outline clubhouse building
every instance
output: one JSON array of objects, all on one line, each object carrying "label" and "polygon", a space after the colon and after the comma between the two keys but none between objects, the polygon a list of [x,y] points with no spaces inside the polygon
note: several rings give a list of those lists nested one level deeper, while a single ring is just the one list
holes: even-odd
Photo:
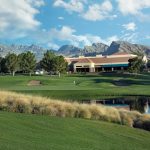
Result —
[{"label": "clubhouse building", "polygon": [[69,70],[73,72],[108,72],[112,71],[127,70],[129,63],[129,59],[131,59],[137,57],[137,55],[130,54],[123,52],[118,52],[120,53],[115,53],[111,55],[106,56],[98,55],[94,56],[96,57],[86,57],[82,56],[71,58],[65,58],[68,63],[69,67]]}]

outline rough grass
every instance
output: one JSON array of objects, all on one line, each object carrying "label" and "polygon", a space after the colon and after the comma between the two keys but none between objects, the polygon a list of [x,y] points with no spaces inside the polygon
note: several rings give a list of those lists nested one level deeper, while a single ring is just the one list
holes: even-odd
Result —
[{"label": "rough grass", "polygon": [[[64,117],[82,118],[86,119],[99,120],[116,123],[118,124],[125,125],[132,127],[137,127],[149,130],[149,128],[146,128],[147,122],[150,123],[150,118],[148,114],[147,117],[146,117],[138,112],[134,111],[132,112],[123,110],[119,110],[114,108],[108,107],[106,107],[102,105],[98,105],[90,104],[92,105],[84,104],[74,103],[48,99],[49,98],[30,96],[9,92],[0,91],[0,110],[5,111],[21,113],[38,114],[53,116]],[[138,127],[140,126],[137,125],[140,120],[144,126],[145,127],[142,126]]]}]

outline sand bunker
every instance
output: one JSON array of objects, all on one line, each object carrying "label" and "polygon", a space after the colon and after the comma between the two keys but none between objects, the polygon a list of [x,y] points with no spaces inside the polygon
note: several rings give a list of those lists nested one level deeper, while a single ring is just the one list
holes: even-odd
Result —
[{"label": "sand bunker", "polygon": [[29,80],[28,86],[40,86],[41,85],[41,81],[37,80],[31,80],[30,82]]}]

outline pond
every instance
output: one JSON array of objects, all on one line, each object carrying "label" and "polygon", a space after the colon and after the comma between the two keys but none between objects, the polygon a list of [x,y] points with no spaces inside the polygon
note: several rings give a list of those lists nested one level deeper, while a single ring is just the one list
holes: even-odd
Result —
[{"label": "pond", "polygon": [[[131,106],[127,104],[105,104],[105,106],[118,108],[119,109],[124,108],[122,109],[130,110],[130,108]],[[150,105],[149,104],[144,106],[144,111],[142,111],[142,113],[149,114],[150,114]],[[132,110],[134,110],[133,108]],[[136,109],[135,108],[135,110],[136,110]],[[139,110],[138,109],[138,111],[139,111]],[[140,110],[140,112],[141,112],[141,111]]]},{"label": "pond", "polygon": [[108,106],[114,107],[119,109],[122,108],[128,110],[136,110],[142,113],[150,114],[150,97],[140,96],[142,97],[138,96],[139,97],[135,96],[127,96],[125,97],[115,98],[109,99],[97,100],[93,100],[83,101],[83,103],[91,103],[102,104]]},{"label": "pond", "polygon": [[146,114],[150,114],[150,105],[148,104],[146,108],[145,106],[145,112]]}]

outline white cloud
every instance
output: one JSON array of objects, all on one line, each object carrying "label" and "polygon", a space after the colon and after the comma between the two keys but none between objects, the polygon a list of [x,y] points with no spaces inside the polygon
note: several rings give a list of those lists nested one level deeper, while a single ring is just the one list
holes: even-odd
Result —
[{"label": "white cloud", "polygon": [[150,36],[148,35],[144,37],[146,38],[144,39],[150,39]]},{"label": "white cloud", "polygon": [[84,7],[83,3],[87,1],[85,0],[71,0],[68,2],[63,1],[65,0],[55,0],[54,5],[53,3],[54,7],[61,7],[68,11],[69,12],[82,12],[84,8]]},{"label": "white cloud", "polygon": [[[67,2],[66,2],[63,0],[55,0],[55,2],[53,4],[54,7],[59,7],[63,8],[70,13],[75,12],[79,14],[79,16],[87,20],[92,21],[96,21],[103,20],[107,18],[112,19],[117,17],[117,15],[113,14],[109,14],[112,12],[113,8],[112,4],[111,4],[110,0],[106,0],[102,2],[104,3],[93,3],[92,1],[92,3],[86,0],[70,0]],[[87,6],[88,8],[88,9],[86,12],[85,9]]]},{"label": "white cloud", "polygon": [[115,15],[111,15],[110,13],[112,12],[113,8],[113,7],[110,1],[107,0],[105,1],[101,4],[94,4],[90,6],[89,7],[87,11],[88,12],[83,13],[82,16],[84,19],[92,21],[103,20],[107,18],[113,18],[117,16]]},{"label": "white cloud", "polygon": [[142,12],[143,9],[146,9],[150,8],[150,0],[115,0],[118,2],[118,6],[120,11],[123,15],[133,15],[137,17],[143,18],[147,18],[147,15]]},{"label": "white cloud", "polygon": [[41,40],[46,39],[43,37],[47,37],[49,38],[45,38],[49,41],[44,41],[42,42],[55,43],[52,41],[58,41],[56,40],[63,42],[61,41],[66,42],[70,42],[68,43],[76,46],[82,47],[86,45],[88,45],[88,46],[93,44],[94,43],[104,43],[110,45],[112,41],[116,41],[119,40],[118,36],[114,35],[115,36],[111,36],[105,39],[102,39],[100,36],[89,34],[80,35],[76,34],[76,30],[68,26],[63,26],[61,27],[63,28],[59,29],[54,28],[48,31],[46,35],[46,33],[42,34],[40,33]]},{"label": "white cloud", "polygon": [[32,4],[32,6],[40,7],[44,5],[44,3],[45,5],[44,0],[24,0],[26,1],[31,4]]},{"label": "white cloud", "polygon": [[101,37],[96,35],[88,34],[77,34],[76,30],[72,28],[69,26],[63,26],[60,28],[53,28],[49,30],[38,31],[34,36],[34,40],[36,40],[36,42],[42,45],[45,45],[49,47],[50,48],[54,49],[58,49],[59,47],[60,46],[55,43],[59,42],[57,43],[61,42],[70,44],[76,46],[80,47],[84,47],[86,45],[90,46],[91,45],[94,43],[103,43],[109,45],[113,42],[111,41],[117,41],[122,40],[120,41],[136,42],[138,38],[138,33],[124,33],[123,35],[117,36],[119,35],[114,35],[104,38]]},{"label": "white cloud", "polygon": [[125,41],[133,43],[137,42],[138,38],[138,33],[125,33],[127,34],[119,35],[121,36],[115,35],[111,36],[105,39],[104,42],[104,43],[109,45],[114,41]]},{"label": "white cloud", "polygon": [[136,29],[137,28],[135,23],[133,22],[129,22],[131,23],[121,25],[127,30],[130,31],[135,31]]},{"label": "white cloud", "polygon": [[64,20],[64,17],[60,16],[57,18],[60,20]]},{"label": "white cloud", "polygon": [[111,36],[106,39],[106,43],[109,45],[114,41],[118,41],[119,39],[120,38],[116,35],[112,36]]},{"label": "white cloud", "polygon": [[49,49],[57,50],[61,47],[60,46],[54,43],[50,42],[47,44],[47,47],[51,48]]},{"label": "white cloud", "polygon": [[102,40],[97,36],[94,36],[89,34],[85,35],[76,35],[76,30],[68,26],[64,26],[59,30],[55,28],[50,30],[49,34],[49,36],[50,34],[52,39],[56,39],[62,41],[69,41],[71,45],[72,44],[76,46],[83,45],[81,46],[87,45],[91,45],[94,41],[99,42]]},{"label": "white cloud", "polygon": [[137,41],[138,37],[138,33],[128,33],[124,34],[124,35],[120,37],[121,40],[131,42],[131,43],[135,43]]},{"label": "white cloud", "polygon": [[74,46],[83,47],[86,45],[90,46],[91,45],[94,43],[103,43],[109,45],[110,45],[112,41],[119,41],[119,40],[131,42],[136,42],[138,38],[138,33],[127,33],[119,36],[117,35],[113,35],[109,37],[103,38],[100,37],[100,36],[89,34],[77,34],[76,30],[68,26],[63,26],[59,29],[55,28],[50,29],[49,31],[45,31],[45,30],[41,32],[40,30],[37,34],[38,35],[33,35],[35,36],[34,39],[39,43],[42,45],[46,45],[50,48],[54,49],[58,49],[59,47],[60,46],[54,43],[57,42],[66,42],[66,43],[74,45]]},{"label": "white cloud", "polygon": [[50,32],[51,35],[56,35],[51,38],[54,39],[55,39],[63,41],[68,41],[72,44],[76,46],[80,46],[91,45],[94,43],[103,43],[109,45],[114,41],[122,40],[130,42],[135,42],[137,37],[137,33],[128,34],[122,35],[124,36],[119,37],[116,35],[111,36],[106,38],[102,38],[99,36],[89,34],[79,35],[76,34],[76,30],[75,30],[68,26],[63,26],[60,30],[54,29],[53,28]]},{"label": "white cloud", "polygon": [[38,8],[39,7],[45,4],[43,0],[14,0],[8,1],[4,0],[0,0],[0,32],[1,30],[0,38],[3,37],[1,38],[8,37],[6,38],[14,37],[18,37],[18,38],[26,35],[26,31],[28,31],[35,30],[40,24],[40,22],[39,21],[35,19],[35,15],[36,15],[39,13]]},{"label": "white cloud", "polygon": [[55,28],[53,28],[48,31],[40,31],[35,34],[33,38],[39,43],[43,45],[47,45],[48,42],[48,46],[51,48],[57,49],[58,47],[59,46],[53,43],[57,42],[55,41],[66,42],[73,45],[77,46],[82,47],[86,45],[91,45],[92,43],[96,43],[100,42],[105,43],[107,42],[100,37],[95,35],[87,34],[82,35],[80,34],[76,34],[76,30],[68,26],[63,26],[59,29]]}]

